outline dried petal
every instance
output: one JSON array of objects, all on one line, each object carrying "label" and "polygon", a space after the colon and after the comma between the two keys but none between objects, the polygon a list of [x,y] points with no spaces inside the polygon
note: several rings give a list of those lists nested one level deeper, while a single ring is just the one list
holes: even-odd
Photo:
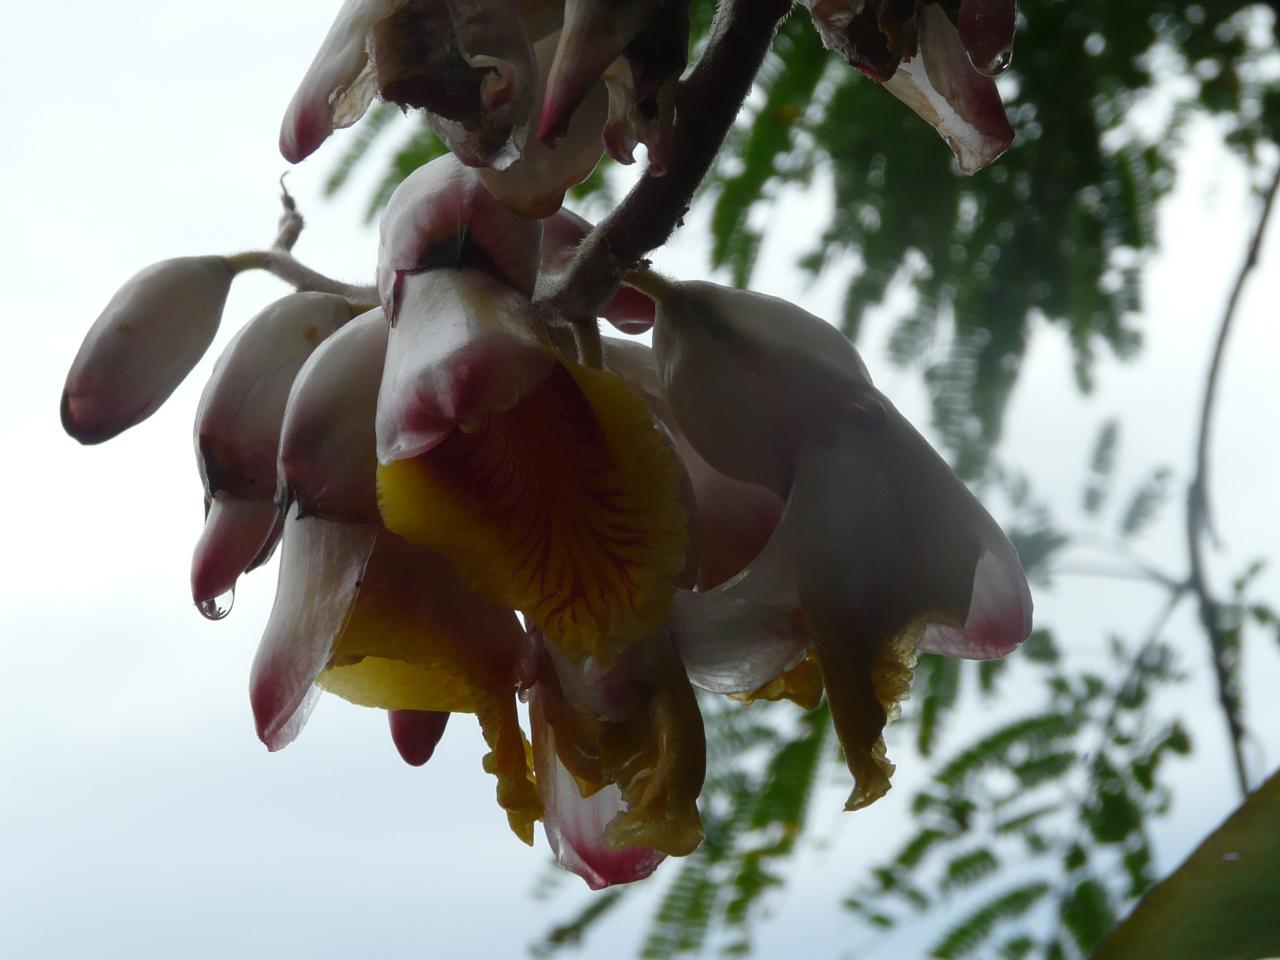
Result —
[{"label": "dried petal", "polygon": [[991,79],[975,71],[954,27],[939,6],[925,6],[920,13],[920,54],[903,64],[884,87],[935,128],[952,149],[963,173],[973,174],[998,158],[1011,144],[1014,133],[1005,113],[998,90]]}]

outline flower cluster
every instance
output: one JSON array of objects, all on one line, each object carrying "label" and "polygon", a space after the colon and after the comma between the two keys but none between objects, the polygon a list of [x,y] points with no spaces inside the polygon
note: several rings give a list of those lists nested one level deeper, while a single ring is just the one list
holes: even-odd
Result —
[{"label": "flower cluster", "polygon": [[[308,271],[289,254],[301,224],[288,203],[279,243],[270,252],[165,260],[130,279],[91,329],[68,376],[61,408],[66,431],[85,444],[104,441],[151,415],[199,360],[217,332],[230,283],[244,269],[269,268],[299,288],[252,318],[219,358],[196,413],[195,444],[207,518],[192,561],[192,596],[207,616],[220,617],[237,579],[280,550],[277,596],[251,671],[251,704],[259,738],[274,751],[296,738],[319,691],[389,712],[392,739],[408,763],[426,763],[453,713],[475,713],[489,750],[483,761],[514,833],[531,844],[538,819],[559,861],[595,887],[646,877],[666,855],[688,855],[703,839],[697,804],[707,753],[696,688],[745,700],[787,698],[812,709],[826,694],[854,783],[849,809],[872,803],[890,786],[882,730],[908,691],[917,650],[984,659],[1012,651],[1030,632],[1031,599],[1015,550],[986,511],[874,384],[857,352],[836,329],[788,302],[710,284],[672,281],[638,268],[597,312],[625,334],[652,332],[652,346],[549,317],[538,294],[568,272],[593,228],[561,206],[566,189],[590,173],[604,151],[625,162],[644,143],[651,176],[662,175],[681,127],[674,110],[687,39],[683,4],[656,0],[347,0],[286,114],[280,147],[295,162],[361,114],[375,94],[423,110],[451,152],[405,178],[383,214],[375,286],[347,288]],[[811,3],[817,25],[877,80],[909,77],[956,107],[941,123],[969,116],[930,64],[976,48],[965,18],[1012,18],[1012,4],[964,0],[957,30],[941,4],[868,3]],[[964,166],[992,158],[992,134],[980,126],[980,141],[953,139]],[[529,738],[520,725],[519,698],[528,701]]]}]

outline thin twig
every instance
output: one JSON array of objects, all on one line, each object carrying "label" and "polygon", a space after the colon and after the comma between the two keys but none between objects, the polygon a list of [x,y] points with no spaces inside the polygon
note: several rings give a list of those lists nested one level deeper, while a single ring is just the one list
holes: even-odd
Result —
[{"label": "thin twig", "polygon": [[287,251],[279,248],[274,248],[267,250],[249,251],[226,257],[235,272],[252,269],[260,269],[270,273],[291,285],[300,292],[317,292],[334,294],[348,300],[354,308],[371,309],[379,304],[379,298],[376,286],[349,284],[329,277],[303,264]]},{"label": "thin twig", "polygon": [[1264,196],[1260,216],[1222,315],[1206,379],[1195,453],[1195,472],[1187,493],[1186,528],[1190,569],[1189,584],[1197,599],[1199,618],[1209,641],[1219,700],[1228,728],[1237,780],[1242,797],[1248,794],[1249,787],[1248,774],[1243,755],[1244,726],[1241,717],[1239,692],[1235,683],[1235,665],[1230,662],[1232,641],[1223,627],[1219,604],[1208,585],[1203,554],[1203,538],[1209,527],[1208,473],[1212,419],[1226,346],[1246,281],[1258,262],[1263,240],[1280,183],[1279,166]]},{"label": "thin twig", "polygon": [[273,246],[286,252],[291,252],[296,243],[305,224],[304,219],[298,210],[294,199],[285,186],[284,179],[288,172],[280,176],[281,201],[283,209],[278,225],[277,237]]},{"label": "thin twig", "polygon": [[670,162],[664,176],[644,175],[618,207],[596,226],[580,244],[572,262],[553,285],[538,298],[537,306],[550,325],[595,326],[599,309],[616,290],[624,274],[635,268],[646,254],[665,243],[689,209],[694,193],[705,177],[752,86],[778,26],[791,8],[791,0],[721,0],[705,51],[677,92]]}]

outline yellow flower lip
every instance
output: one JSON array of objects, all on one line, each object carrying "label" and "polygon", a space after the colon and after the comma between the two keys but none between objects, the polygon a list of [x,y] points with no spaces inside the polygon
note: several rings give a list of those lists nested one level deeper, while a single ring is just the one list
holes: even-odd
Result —
[{"label": "yellow flower lip", "polygon": [[560,360],[543,382],[509,410],[494,413],[474,433],[457,429],[424,455],[379,466],[380,507],[388,528],[410,540],[450,555],[469,588],[524,613],[572,660],[590,656],[608,666],[621,648],[663,624],[673,592],[672,579],[684,567],[687,514],[680,500],[681,470],[642,399],[615,375]]}]

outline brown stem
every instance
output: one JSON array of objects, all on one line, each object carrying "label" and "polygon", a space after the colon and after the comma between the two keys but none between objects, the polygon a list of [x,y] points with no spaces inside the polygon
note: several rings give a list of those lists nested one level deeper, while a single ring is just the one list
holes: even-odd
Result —
[{"label": "brown stem", "polygon": [[646,254],[665,243],[689,209],[694,193],[705,177],[752,86],[778,26],[791,8],[791,0],[721,0],[705,51],[677,92],[670,162],[663,177],[646,173],[617,208],[596,226],[580,244],[573,260],[559,278],[538,299],[539,310],[549,323],[569,323],[576,327],[595,326],[599,309],[616,290],[624,275],[637,266]]},{"label": "brown stem", "polygon": [[305,224],[305,220],[298,210],[294,199],[285,186],[284,180],[287,173],[280,176],[281,201],[283,209],[278,225],[277,237],[273,247],[289,253],[296,243]]},{"label": "brown stem", "polygon": [[1257,264],[1265,233],[1280,183],[1279,166],[1264,196],[1261,212],[1247,251],[1224,309],[1207,375],[1195,451],[1195,472],[1187,492],[1186,527],[1190,568],[1189,585],[1196,598],[1199,618],[1209,641],[1219,701],[1227,724],[1238,785],[1242,796],[1248,795],[1249,783],[1243,752],[1244,729],[1239,694],[1235,681],[1238,665],[1231,662],[1233,644],[1238,644],[1238,637],[1233,640],[1223,626],[1220,606],[1208,584],[1203,553],[1203,538],[1209,524],[1208,477],[1212,419],[1226,346],[1247,279]]}]

